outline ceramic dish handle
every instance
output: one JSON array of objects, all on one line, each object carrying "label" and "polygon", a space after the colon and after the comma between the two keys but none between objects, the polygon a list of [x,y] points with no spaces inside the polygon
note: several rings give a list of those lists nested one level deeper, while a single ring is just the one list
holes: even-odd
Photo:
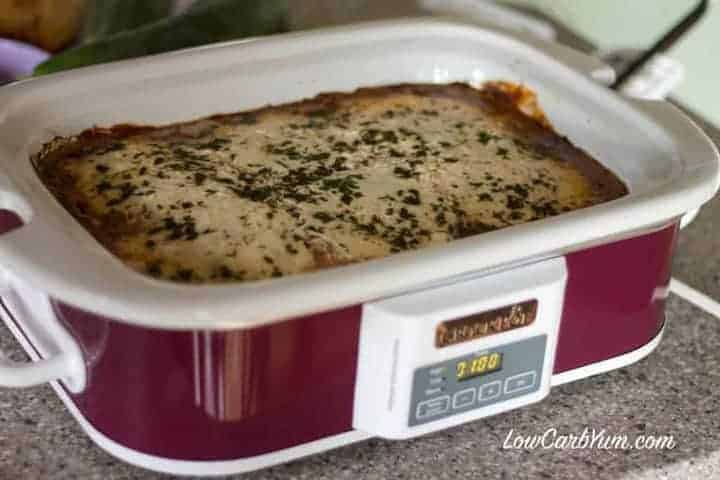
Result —
[{"label": "ceramic dish handle", "polygon": [[[716,191],[720,182],[720,176],[718,169],[720,162],[720,155],[713,141],[683,112],[677,107],[666,101],[647,100],[632,98],[626,98],[659,125],[672,136],[678,153],[683,157],[685,167],[689,170],[712,163],[714,167],[713,175],[715,179],[714,191]],[[699,212],[700,207],[687,211],[682,217],[680,223],[680,229],[684,228],[695,219]]]},{"label": "ceramic dish handle", "polygon": [[16,362],[3,358],[0,362],[0,387],[19,388],[35,386],[57,380],[64,380],[73,377],[73,362],[67,354],[59,354],[46,359],[28,362]]},{"label": "ceramic dish handle", "polygon": [[[7,210],[17,214],[25,222],[29,221],[31,214],[31,210],[28,203],[15,187],[7,176],[0,172],[0,210]],[[0,235],[5,232],[2,229],[2,225],[0,225]]]},{"label": "ceramic dish handle", "polygon": [[606,63],[600,58],[583,53],[568,46],[552,41],[546,40],[526,31],[506,28],[490,23],[479,21],[472,22],[479,25],[486,29],[497,31],[507,36],[512,37],[526,44],[533,46],[550,57],[563,63],[574,70],[579,72],[597,82],[609,86],[614,82],[616,77],[614,68]]},{"label": "ceramic dish handle", "polygon": [[71,392],[78,393],[84,389],[86,380],[86,371],[81,349],[73,337],[58,321],[47,296],[34,292],[33,296],[25,300],[17,291],[26,287],[22,285],[13,285],[10,275],[5,272],[0,272],[0,292],[4,305],[0,314],[11,332],[22,345],[30,357],[31,361],[23,362],[9,360],[4,352],[0,351],[0,387],[20,388],[39,385],[53,381],[62,381]]},{"label": "ceramic dish handle", "polygon": [[585,54],[569,47],[555,42],[549,42],[538,38],[528,34],[523,34],[521,38],[517,33],[513,33],[513,36],[517,37],[541,50],[549,56],[560,61],[575,70],[601,84],[608,86],[614,82],[616,77],[614,68],[607,64],[602,60],[596,57]]},{"label": "ceramic dish handle", "polygon": [[[40,298],[31,305],[21,301],[11,284],[11,275],[4,269],[0,269],[0,296],[5,304],[0,314],[6,320],[6,324],[13,334],[23,345],[31,358],[30,362],[17,362],[11,360],[0,350],[0,387],[28,387],[62,379],[71,392],[80,392],[85,386],[85,368],[81,351],[74,339],[60,324],[55,317],[47,297]],[[19,232],[26,233],[34,223],[30,221],[31,213],[30,206],[6,176],[0,173],[0,210],[11,212],[19,217],[20,221],[13,215],[0,215],[0,243],[10,241]],[[22,319],[11,316],[10,311]],[[42,357],[37,351],[43,352]],[[0,265],[4,260],[0,258]]]}]

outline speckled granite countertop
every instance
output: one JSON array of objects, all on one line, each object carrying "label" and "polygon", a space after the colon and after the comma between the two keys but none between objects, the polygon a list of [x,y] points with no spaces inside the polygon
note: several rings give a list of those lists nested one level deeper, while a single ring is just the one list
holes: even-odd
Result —
[{"label": "speckled granite countertop", "polygon": [[[329,479],[352,478],[375,479],[540,479],[704,479],[720,478],[720,321],[672,295],[667,305],[667,328],[664,340],[650,356],[629,367],[553,389],[549,397],[539,404],[409,441],[370,440],[306,459],[242,476],[243,479]],[[0,478],[47,479],[163,479],[169,477],[126,465],[100,450],[86,437],[49,386],[22,390],[0,390]],[[716,197],[680,236],[674,271],[675,276],[718,299],[720,294],[720,197]],[[523,435],[541,434],[552,427],[565,434],[580,434],[585,428],[604,429],[610,434],[627,434],[631,439],[640,433],[672,435],[677,445],[673,450],[508,450],[501,447],[510,430]],[[0,325],[0,350],[12,353],[13,358],[22,359],[23,354],[5,327]],[[720,144],[720,131],[704,125],[709,134]]]}]

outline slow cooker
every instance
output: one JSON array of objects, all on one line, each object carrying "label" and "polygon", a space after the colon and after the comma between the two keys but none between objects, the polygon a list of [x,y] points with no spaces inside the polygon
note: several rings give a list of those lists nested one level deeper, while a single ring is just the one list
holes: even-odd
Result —
[{"label": "slow cooker", "polygon": [[[98,445],[125,461],[159,471],[182,474],[226,474],[257,469],[372,437],[406,439],[541,401],[557,385],[627,365],[650,353],[662,336],[672,257],[679,226],[716,193],[719,179],[717,150],[700,129],[669,103],[624,98],[606,88],[607,70],[595,59],[558,45],[493,28],[440,19],[414,19],[376,22],[229,43],[82,69],[17,83],[0,90],[0,226],[1,316],[34,361],[0,364],[0,386],[27,386],[49,382],[85,431]],[[497,79],[519,82],[535,91],[552,125],[626,181],[630,195],[601,205],[428,248],[368,262],[283,278],[238,284],[194,286],[163,282],[132,271],[98,244],[46,190],[28,159],[54,136],[75,134],[87,128],[120,123],[162,124],[301,99],[323,92],[408,82],[465,82],[477,85]]]}]

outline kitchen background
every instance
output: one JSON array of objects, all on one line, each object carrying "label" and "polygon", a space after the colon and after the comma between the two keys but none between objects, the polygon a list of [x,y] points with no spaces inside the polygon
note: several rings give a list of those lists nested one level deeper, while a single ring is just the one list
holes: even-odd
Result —
[{"label": "kitchen background", "polygon": [[[612,50],[620,48],[642,48],[647,46],[697,4],[697,0],[509,0],[502,2],[535,7],[561,21],[604,50]],[[713,2],[709,11],[699,23],[671,49],[668,55],[685,66],[685,79],[673,93],[674,97],[715,124],[720,126],[720,103],[718,95],[718,81],[720,77],[720,4]]]},{"label": "kitchen background", "polygon": [[[598,47],[599,52],[629,49],[640,49],[647,48],[696,6],[700,0],[499,0],[495,3],[537,10],[568,27]],[[673,90],[673,96],[686,106],[715,124],[720,126],[720,102],[717,95],[718,81],[720,77],[720,5],[714,0],[707,12],[698,23],[671,48],[667,55],[684,67],[684,78]],[[349,19],[370,15],[374,18],[416,11],[418,4],[437,10],[444,10],[468,17],[468,12],[475,12],[476,18],[482,18],[489,11],[477,9],[477,4],[494,2],[487,0],[305,0],[293,2],[294,16],[303,18],[300,24],[312,26],[335,18],[340,23]],[[193,0],[183,0],[187,4]]]},{"label": "kitchen background", "polygon": [[[698,4],[697,0],[497,0],[499,4],[535,9],[567,26],[598,47],[603,52],[624,49],[642,49],[648,47]],[[720,126],[720,103],[717,92],[720,75],[720,5],[714,0],[709,10],[698,23],[671,48],[667,55],[684,67],[684,78],[673,90],[673,97],[714,124]],[[334,19],[339,23],[369,16],[373,18],[415,12],[418,4],[432,5],[438,8],[458,12],[464,9],[470,11],[475,3],[492,3],[492,0],[291,0],[293,15],[299,27],[314,26],[327,23]],[[195,2],[204,0],[176,0],[176,11],[180,11]]]},{"label": "kitchen background", "polygon": [[[647,48],[697,4],[698,0],[496,0],[500,4],[507,4],[536,10],[572,29],[598,47],[600,52]],[[83,21],[77,13],[91,5],[99,5],[119,16],[133,16],[135,12],[122,12],[123,6],[144,5],[149,10],[174,2],[173,14],[181,13],[195,3],[203,3],[207,5],[227,3],[227,0],[155,0],[144,4],[135,0],[62,0],[0,0],[0,37],[12,37],[27,40],[46,49],[57,50],[67,43],[82,25]],[[720,56],[716,50],[720,43],[720,9],[713,1],[711,7],[697,25],[667,52],[675,81],[671,82],[673,96],[683,104],[716,125],[720,125],[720,102],[716,100],[717,81],[720,76]],[[485,18],[494,11],[478,7],[494,3],[489,0],[290,0],[289,26],[295,30],[334,23],[344,23],[365,19],[412,14],[429,10],[450,12],[469,18]],[[0,75],[8,55],[0,44]],[[101,19],[99,34],[106,33],[102,29],[107,19]],[[81,33],[80,39],[86,42],[89,38]]]}]

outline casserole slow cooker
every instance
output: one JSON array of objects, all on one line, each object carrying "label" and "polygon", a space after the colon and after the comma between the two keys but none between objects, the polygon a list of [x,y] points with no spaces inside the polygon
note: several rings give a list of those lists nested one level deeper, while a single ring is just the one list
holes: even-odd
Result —
[{"label": "casserole slow cooker", "polygon": [[[698,128],[668,103],[625,99],[597,83],[598,61],[565,48],[457,22],[424,19],[373,23],[225,44],[68,72],[0,89],[0,204],[5,210],[1,240],[3,318],[35,362],[0,366],[0,384],[12,387],[50,382],[84,429],[100,446],[126,461],[157,470],[189,474],[223,474],[255,469],[371,437],[408,438],[526,405],[548,396],[552,386],[629,364],[650,352],[660,340],[673,250],[680,221],[710,199],[718,188],[718,153]],[[99,245],[55,200],[38,178],[28,158],[53,136],[73,134],[96,125],[168,123],[311,97],[319,93],[409,82],[481,82],[498,79],[520,82],[533,90],[554,127],[607,166],[629,186],[630,194],[618,200],[546,219],[364,263],[283,278],[239,284],[197,286],[168,283],[133,272]]]}]

